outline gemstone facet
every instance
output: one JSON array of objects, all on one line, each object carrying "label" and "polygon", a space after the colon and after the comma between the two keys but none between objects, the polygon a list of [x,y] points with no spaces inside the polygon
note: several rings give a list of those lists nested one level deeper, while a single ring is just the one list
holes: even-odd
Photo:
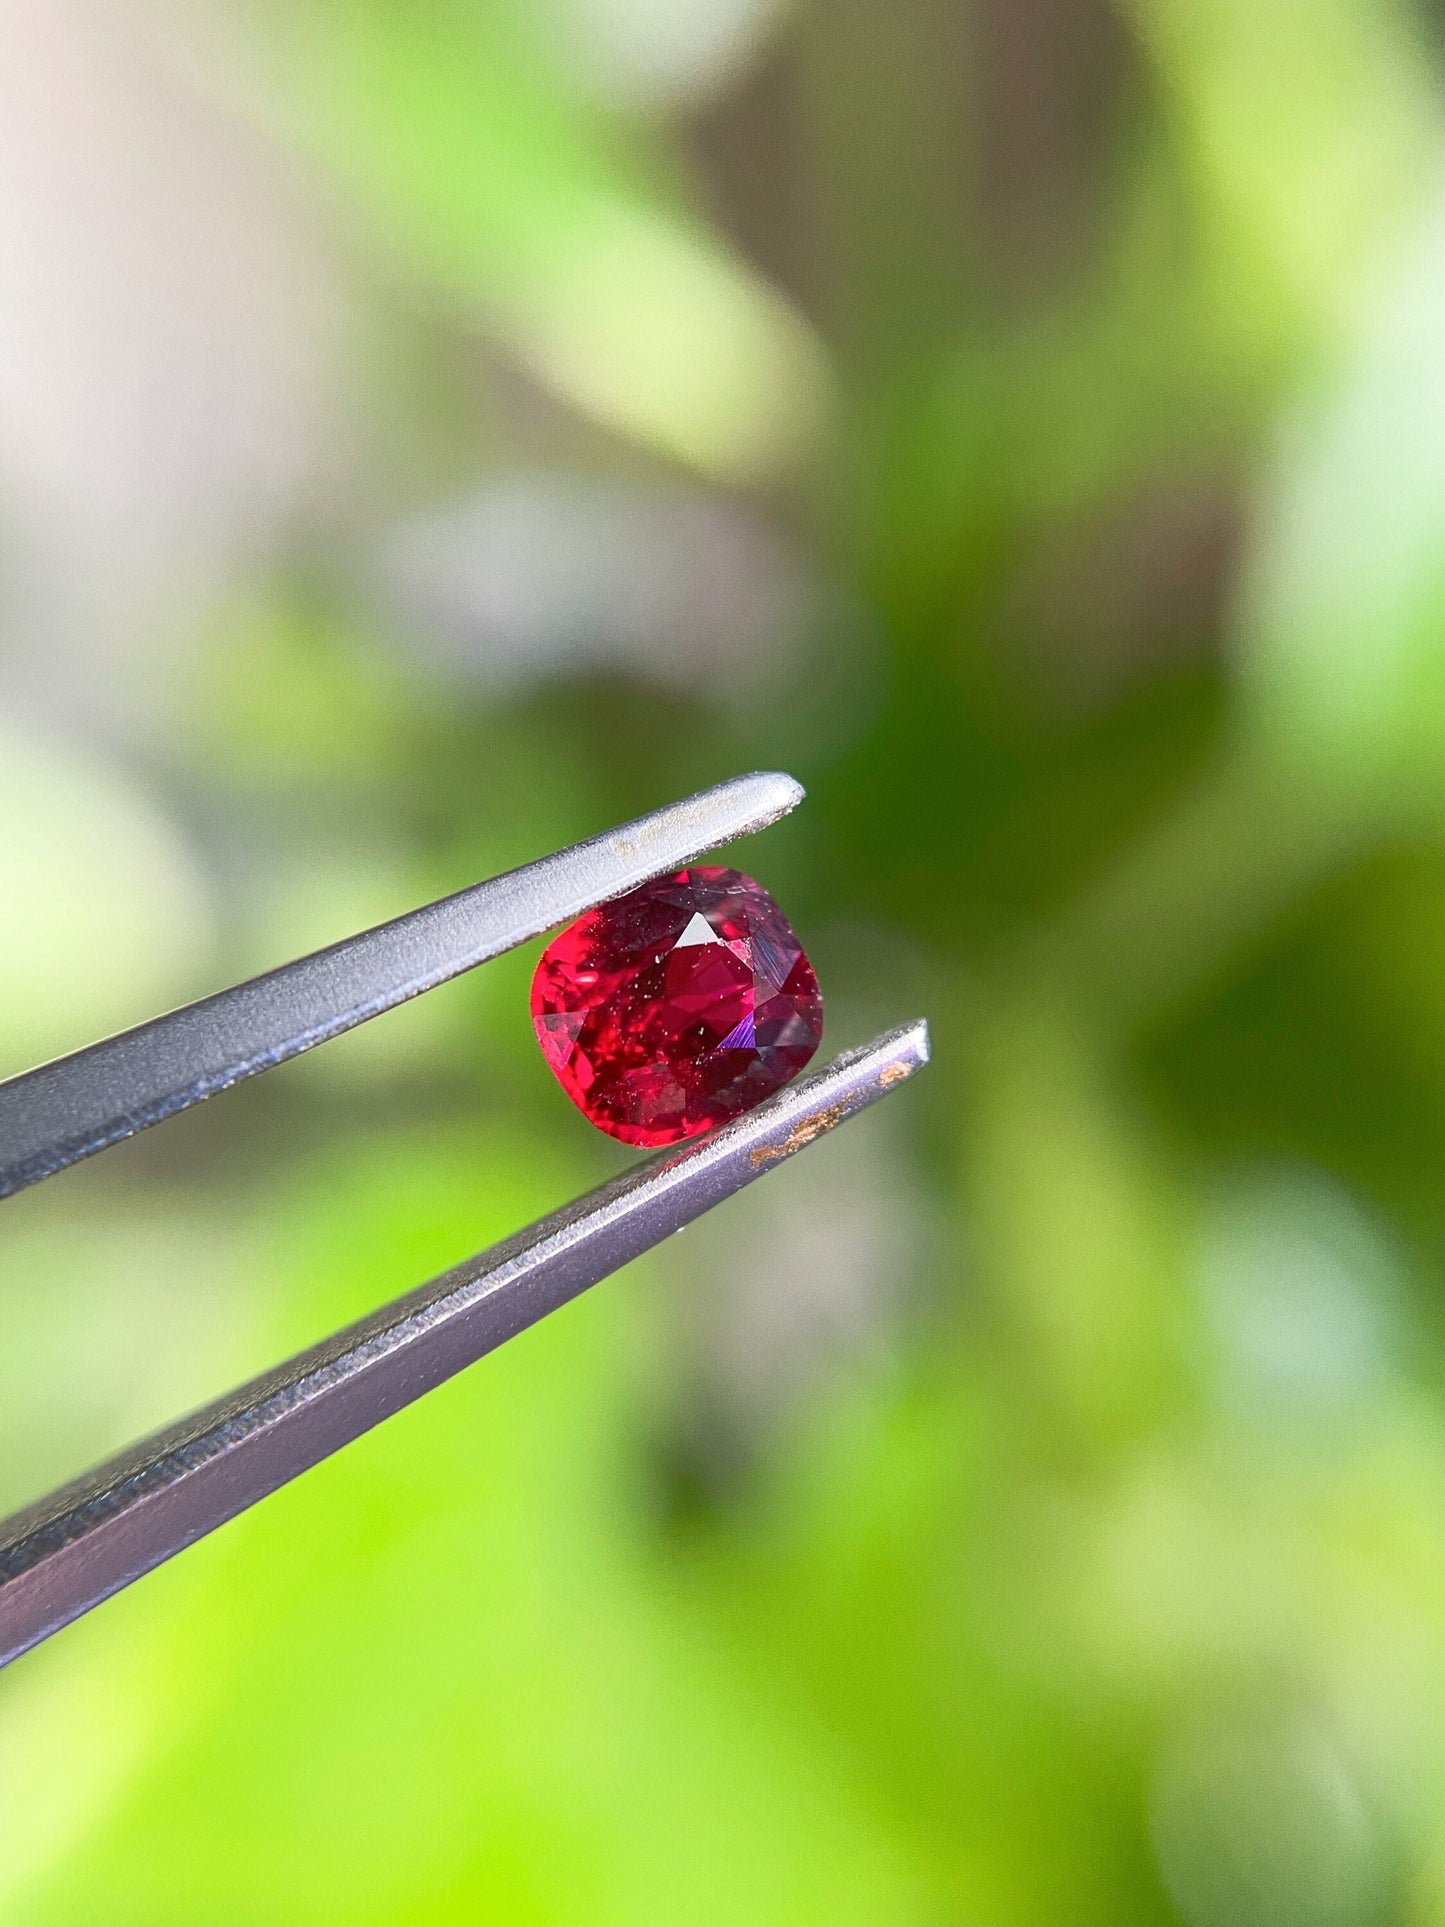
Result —
[{"label": "gemstone facet", "polygon": [[777,903],[755,881],[728,867],[692,866],[587,912],[548,945],[533,977],[531,1007],[539,1045],[565,1091],[597,1127],[631,1145],[658,1146],[690,1138],[744,1112],[789,1081],[813,1056],[822,1035],[822,1001],[811,964]]}]

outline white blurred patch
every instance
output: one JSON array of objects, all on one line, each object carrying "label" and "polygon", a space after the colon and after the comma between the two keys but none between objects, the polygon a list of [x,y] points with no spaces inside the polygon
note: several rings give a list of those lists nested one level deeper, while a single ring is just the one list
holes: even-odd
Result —
[{"label": "white blurred patch", "polygon": [[552,0],[547,12],[556,21],[564,61],[589,94],[623,106],[666,107],[707,98],[735,78],[760,51],[783,9],[781,0]]},{"label": "white blurred patch", "polygon": [[175,1003],[200,989],[215,940],[214,918],[205,882],[178,828],[134,780],[0,719],[0,1075],[13,1072]]},{"label": "white blurred patch", "polygon": [[811,1394],[885,1352],[918,1268],[925,1225],[922,1203],[885,1128],[855,1128],[790,1163],[787,1183],[755,1185],[727,1204],[706,1240],[689,1240],[691,1289],[682,1302],[689,1379],[699,1396],[694,1414],[718,1429],[714,1443],[725,1455],[764,1436]]},{"label": "white blurred patch", "polygon": [[570,217],[553,225],[526,263],[494,278],[487,297],[491,320],[508,351],[539,385],[588,417],[714,480],[750,486],[787,472],[812,448],[836,401],[836,376],[825,343],[794,304],[730,247],[690,221],[614,194],[586,194]]},{"label": "white blurred patch", "polygon": [[1424,785],[1438,795],[1445,746],[1445,410],[1445,181],[1438,180],[1388,274],[1360,280],[1368,307],[1325,383],[1291,414],[1266,483],[1252,553],[1240,587],[1239,654],[1246,692],[1275,749],[1334,782],[1363,787]]},{"label": "white blurred patch", "polygon": [[509,477],[401,528],[385,546],[381,566],[383,592],[418,643],[445,672],[504,687],[587,666],[617,670],[746,702],[785,682],[816,613],[818,594],[802,569],[767,528],[734,506],[696,492],[635,487],[580,476]]},{"label": "white blurred patch", "polygon": [[[39,700],[106,715],[115,706],[138,708],[158,693],[119,653],[155,642],[155,613],[200,590],[300,506],[316,477],[331,408],[338,297],[265,153],[188,84],[139,0],[0,0],[0,511],[6,525],[1,673]],[[57,674],[59,655],[76,673]]]},{"label": "white blurred patch", "polygon": [[1389,1388],[1398,1352],[1402,1285],[1395,1257],[1371,1219],[1344,1190],[1316,1171],[1293,1169],[1261,1174],[1235,1187],[1217,1204],[1207,1231],[1202,1272],[1203,1299],[1220,1363],[1225,1403],[1273,1425],[1345,1414]]}]

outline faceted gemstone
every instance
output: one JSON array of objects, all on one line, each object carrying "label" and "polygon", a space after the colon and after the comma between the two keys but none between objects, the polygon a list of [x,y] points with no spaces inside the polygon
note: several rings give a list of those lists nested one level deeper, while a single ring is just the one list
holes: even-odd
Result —
[{"label": "faceted gemstone", "polygon": [[585,914],[555,939],[541,957],[532,985],[532,1015],[542,1052],[569,1096],[598,1128],[630,1144],[656,1146],[689,1138],[745,1111],[790,1080],[810,1060],[822,1036],[822,1002],[812,968],[792,928],[772,898],[755,881],[730,868],[699,865],[652,882]]}]

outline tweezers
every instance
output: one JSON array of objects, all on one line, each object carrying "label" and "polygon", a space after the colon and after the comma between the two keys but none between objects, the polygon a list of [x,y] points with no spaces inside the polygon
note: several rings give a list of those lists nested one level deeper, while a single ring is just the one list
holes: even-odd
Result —
[{"label": "tweezers", "polygon": [[[681,1147],[658,1153],[528,1228],[433,1279],[0,1522],[0,1667],[675,1232],[894,1088],[928,1060],[928,1027],[920,1020],[890,1031],[780,1091],[743,1116]],[[768,826],[796,807],[804,792],[789,776],[768,772],[737,778],[0,1084],[0,1198],[41,1180],[256,1073],[268,1069],[720,845]]]}]

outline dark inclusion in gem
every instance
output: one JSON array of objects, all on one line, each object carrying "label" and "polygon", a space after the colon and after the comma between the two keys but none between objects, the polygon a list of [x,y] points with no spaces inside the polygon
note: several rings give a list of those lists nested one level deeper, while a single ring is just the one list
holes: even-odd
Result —
[{"label": "dark inclusion in gem", "polygon": [[813,1056],[822,1035],[822,1002],[811,964],[777,903],[755,881],[729,867],[697,866],[660,879],[585,914],[547,946],[532,981],[532,1014],[542,1052],[567,1093],[597,1128],[633,1145],[658,1146],[695,1136],[747,1110],[792,1079]]}]

